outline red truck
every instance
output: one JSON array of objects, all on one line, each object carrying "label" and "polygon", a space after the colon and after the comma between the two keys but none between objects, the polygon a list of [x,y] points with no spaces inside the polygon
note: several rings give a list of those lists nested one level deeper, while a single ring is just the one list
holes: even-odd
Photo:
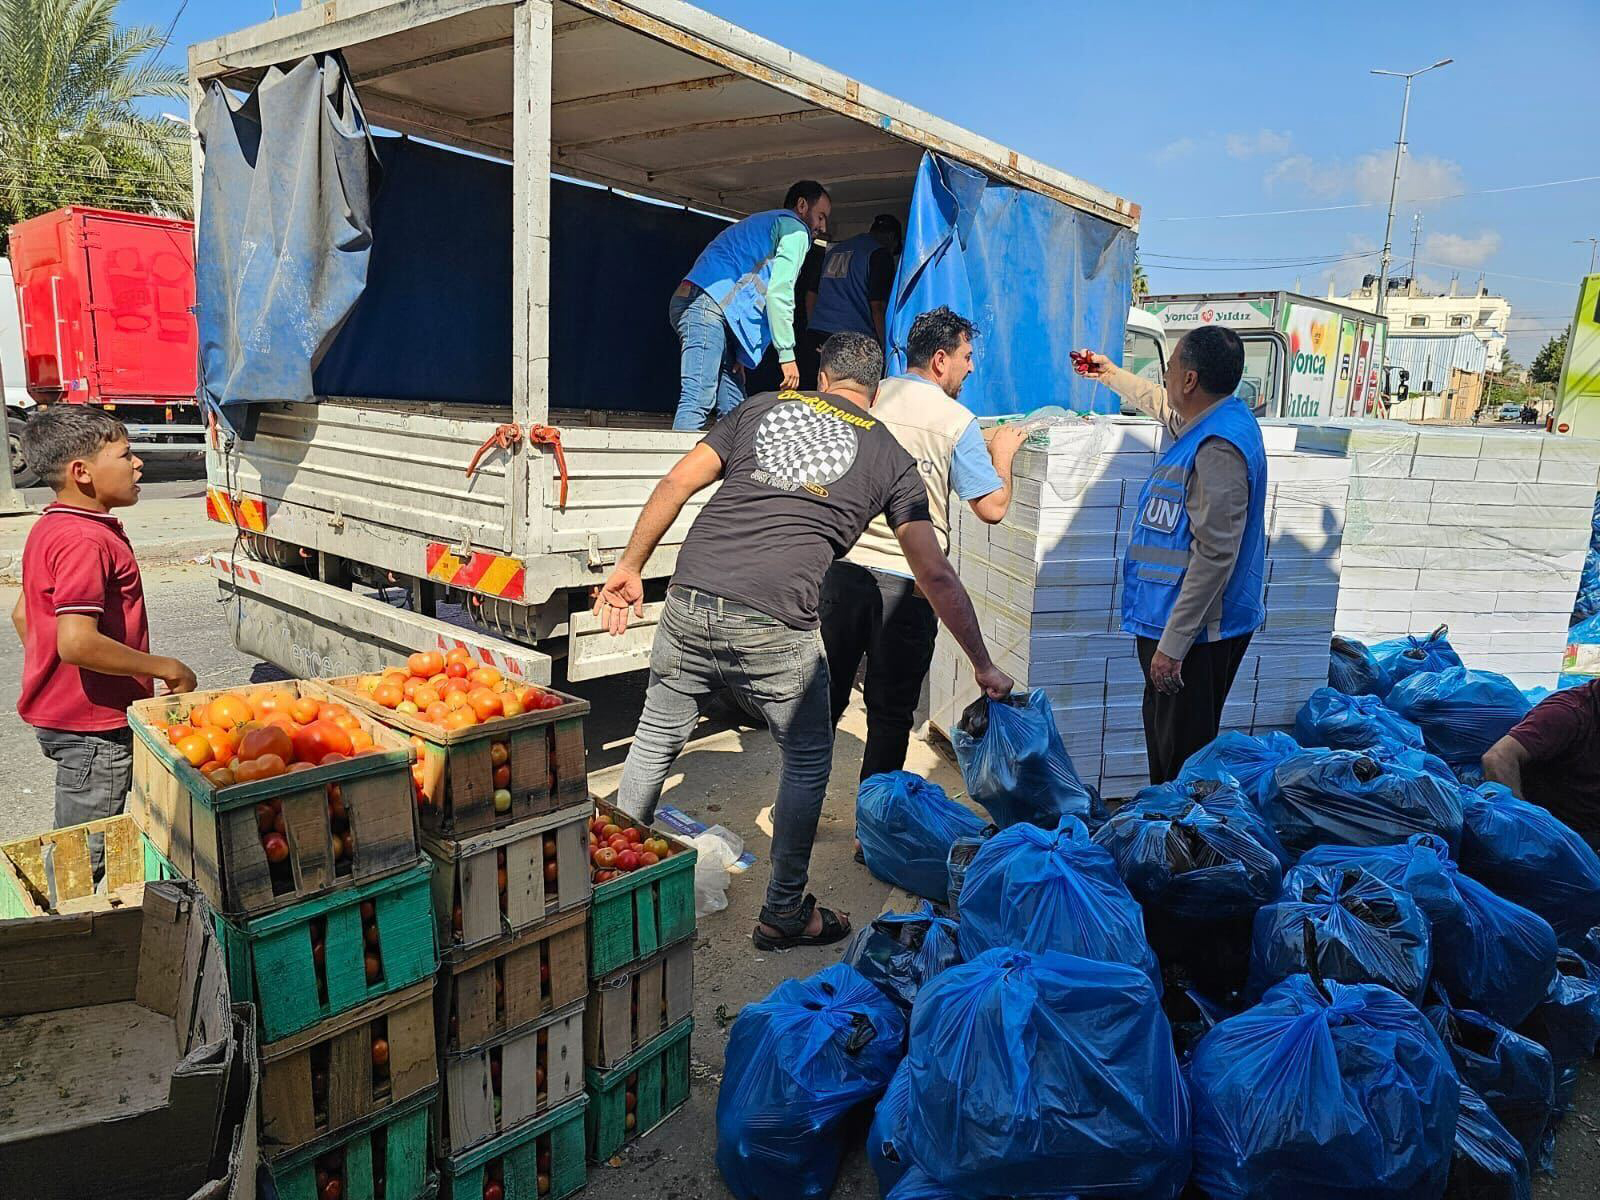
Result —
[{"label": "red truck", "polygon": [[131,441],[139,454],[200,451],[203,431],[196,399],[198,346],[196,323],[193,225],[191,221],[81,207],[67,207],[11,226],[9,255],[21,326],[22,369],[30,404],[17,403],[8,387],[7,412],[13,472],[19,487],[38,482],[20,454],[20,431],[30,412],[57,403],[101,404],[129,425]]}]

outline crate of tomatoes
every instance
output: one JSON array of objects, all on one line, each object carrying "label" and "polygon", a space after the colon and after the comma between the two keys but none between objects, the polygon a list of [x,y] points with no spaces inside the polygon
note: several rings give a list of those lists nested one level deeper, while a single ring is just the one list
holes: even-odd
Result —
[{"label": "crate of tomatoes", "polygon": [[692,846],[670,835],[642,827],[614,807],[600,803],[590,821],[589,840],[594,889],[590,913],[590,977],[601,978],[693,934],[695,928],[694,875],[696,852]]},{"label": "crate of tomatoes", "polygon": [[417,754],[416,780],[422,828],[438,836],[458,838],[587,802],[587,780],[582,718],[589,711],[587,702],[538,685],[508,680],[494,667],[475,665],[467,651],[458,649],[445,654],[436,651],[413,653],[405,664],[374,674],[325,681],[334,696],[410,737]]},{"label": "crate of tomatoes", "polygon": [[539,1118],[483,1144],[442,1161],[439,1200],[562,1200],[580,1191],[586,1184],[585,1139],[585,1099],[580,1096]]},{"label": "crate of tomatoes", "polygon": [[369,715],[334,700],[315,682],[290,681],[263,687],[160,696],[129,706],[129,721],[134,733],[133,786],[128,808],[157,851],[199,886],[218,911],[238,919],[274,912],[309,898],[414,865],[418,856],[415,791],[410,773],[413,751],[406,739]]}]

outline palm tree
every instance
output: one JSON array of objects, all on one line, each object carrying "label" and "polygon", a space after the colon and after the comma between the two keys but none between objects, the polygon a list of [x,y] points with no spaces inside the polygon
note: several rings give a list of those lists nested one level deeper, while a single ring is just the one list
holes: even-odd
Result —
[{"label": "palm tree", "polygon": [[1149,294],[1148,282],[1144,267],[1140,261],[1136,250],[1134,256],[1132,271],[1132,283],[1133,303],[1137,305],[1142,303]]},{"label": "palm tree", "polygon": [[12,222],[71,203],[187,215],[192,209],[187,133],[178,125],[140,112],[136,105],[141,99],[186,96],[185,72],[151,61],[167,41],[153,27],[118,27],[113,18],[117,0],[0,0],[0,244]]}]

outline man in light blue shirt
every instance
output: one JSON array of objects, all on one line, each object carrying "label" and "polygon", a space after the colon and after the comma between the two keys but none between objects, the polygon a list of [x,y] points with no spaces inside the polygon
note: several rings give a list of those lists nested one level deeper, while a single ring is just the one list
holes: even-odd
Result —
[{"label": "man in light blue shirt", "polygon": [[741,371],[757,367],[770,344],[776,349],[782,374],[781,389],[798,387],[794,322],[796,280],[813,239],[825,232],[832,201],[821,183],[807,180],[792,185],[781,208],[755,214],[725,228],[706,247],[671,298],[668,317],[680,337],[681,388],[673,429],[704,430],[714,406],[718,416],[726,415],[744,399]]}]

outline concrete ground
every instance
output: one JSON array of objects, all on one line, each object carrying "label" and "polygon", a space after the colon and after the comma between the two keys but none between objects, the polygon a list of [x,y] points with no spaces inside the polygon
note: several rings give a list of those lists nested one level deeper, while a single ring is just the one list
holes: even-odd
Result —
[{"label": "concrete ground", "polygon": [[[625,1150],[614,1166],[592,1167],[588,1194],[598,1200],[682,1200],[726,1195],[714,1166],[714,1116],[729,1022],[743,1006],[762,998],[784,979],[813,972],[841,957],[841,946],[761,955],[749,941],[767,875],[768,843],[763,815],[775,796],[779,759],[767,733],[707,723],[674,767],[665,800],[711,824],[720,823],[739,833],[758,860],[753,870],[732,880],[728,909],[701,920],[696,945],[695,1029],[692,1045],[693,1086],[687,1107]],[[175,482],[176,495],[149,494],[129,513],[151,521],[134,535],[146,562],[146,587],[155,649],[179,654],[196,670],[203,688],[282,677],[278,670],[237,653],[213,615],[218,596],[208,571],[190,562],[194,537],[208,532],[190,516],[199,486]],[[811,888],[822,902],[849,912],[858,926],[892,901],[891,890],[851,860],[854,793],[864,731],[864,715],[856,705],[846,714],[838,738],[834,773],[814,852]],[[10,636],[0,636],[0,774],[11,780],[10,797],[0,803],[0,838],[24,835],[50,826],[52,770],[15,712],[21,650]],[[602,797],[613,795],[642,696],[642,676],[634,675],[569,686],[594,706],[587,731],[592,787]],[[1591,1063],[1579,1093],[1579,1110],[1560,1127],[1556,1176],[1535,1181],[1538,1200],[1573,1200],[1600,1195],[1600,1097],[1600,1074]],[[862,1149],[847,1155],[834,1195],[844,1200],[867,1200],[878,1193]],[[914,740],[908,769],[926,774],[953,792],[961,787],[956,771],[928,746]],[[3,555],[16,538],[14,518],[0,519],[0,602],[8,613],[16,597],[15,570],[5,571]]]}]

